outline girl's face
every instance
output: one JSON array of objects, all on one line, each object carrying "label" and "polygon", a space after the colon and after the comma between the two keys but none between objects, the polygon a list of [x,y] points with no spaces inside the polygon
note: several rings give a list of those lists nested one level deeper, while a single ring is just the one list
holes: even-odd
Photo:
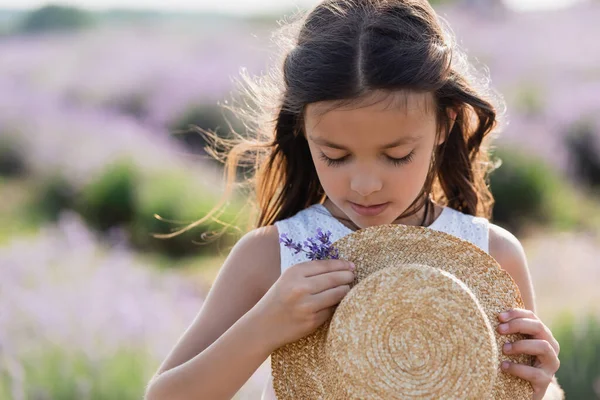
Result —
[{"label": "girl's face", "polygon": [[436,139],[436,118],[432,95],[407,92],[401,92],[387,97],[393,101],[386,100],[348,109],[323,110],[324,102],[307,105],[305,117],[305,132],[314,164],[321,183],[328,198],[353,222],[361,228],[377,225],[392,223],[409,207],[419,194],[427,177],[434,147],[442,143],[444,138]]}]

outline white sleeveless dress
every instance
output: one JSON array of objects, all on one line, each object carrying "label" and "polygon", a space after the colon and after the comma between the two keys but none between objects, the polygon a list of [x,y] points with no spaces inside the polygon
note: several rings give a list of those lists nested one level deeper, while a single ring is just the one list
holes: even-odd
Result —
[{"label": "white sleeveless dress", "polygon": [[[353,232],[352,230],[333,217],[329,211],[321,204],[315,204],[291,217],[275,223],[279,234],[285,234],[295,242],[303,242],[306,238],[315,236],[318,227],[325,231],[331,231],[331,243]],[[479,247],[489,254],[489,221],[484,218],[471,216],[460,212],[448,207],[444,207],[440,215],[428,228],[447,233],[470,242]],[[305,254],[301,252],[295,256],[291,250],[280,244],[281,272],[293,265],[306,261]],[[269,374],[263,390],[261,400],[277,400],[272,384],[272,375]]]}]

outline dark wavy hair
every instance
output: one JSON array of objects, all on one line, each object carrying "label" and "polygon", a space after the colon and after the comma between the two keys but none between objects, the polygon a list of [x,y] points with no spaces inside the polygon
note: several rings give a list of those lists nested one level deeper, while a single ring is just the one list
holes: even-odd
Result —
[{"label": "dark wavy hair", "polygon": [[[263,76],[251,77],[244,73],[240,82],[244,101],[227,107],[245,122],[246,134],[236,134],[234,140],[225,140],[206,132],[211,140],[210,154],[225,163],[229,197],[240,166],[250,166],[254,173],[244,181],[253,191],[248,195],[255,200],[253,226],[262,227],[292,216],[299,211],[326,198],[318,178],[304,133],[304,114],[307,104],[325,101],[341,106],[357,102],[376,91],[433,93],[439,134],[447,134],[445,142],[434,149],[429,174],[421,193],[402,216],[414,215],[423,205],[425,196],[430,196],[435,201],[467,214],[490,218],[494,200],[488,188],[487,176],[493,167],[489,161],[488,147],[484,140],[497,126],[497,107],[492,103],[502,104],[500,96],[490,89],[488,76],[476,70],[456,44],[451,31],[426,0],[325,0],[304,14],[300,13],[283,22],[273,36],[281,57],[275,67]],[[212,216],[208,215],[188,228],[194,227]],[[449,110],[455,111],[455,120],[451,122]],[[211,214],[223,205],[224,200]]]}]

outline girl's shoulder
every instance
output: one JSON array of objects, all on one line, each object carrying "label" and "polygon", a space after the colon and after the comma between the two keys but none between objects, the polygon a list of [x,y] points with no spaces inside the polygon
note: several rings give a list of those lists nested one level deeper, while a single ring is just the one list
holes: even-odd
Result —
[{"label": "girl's shoulder", "polygon": [[525,307],[535,313],[534,292],[524,249],[520,241],[509,231],[493,223],[489,223],[489,253],[512,278],[519,288]]},{"label": "girl's shoulder", "polygon": [[280,262],[279,237],[277,228],[273,225],[253,229],[248,232],[240,239],[235,244],[229,254],[222,268],[224,270],[230,269],[235,271],[232,275],[240,278],[247,283],[251,283],[257,292],[264,294],[278,278],[280,273]]}]

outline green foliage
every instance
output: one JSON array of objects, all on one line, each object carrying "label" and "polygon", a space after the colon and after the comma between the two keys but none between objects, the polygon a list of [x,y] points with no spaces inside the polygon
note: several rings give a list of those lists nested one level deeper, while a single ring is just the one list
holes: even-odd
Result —
[{"label": "green foliage", "polygon": [[61,174],[56,174],[50,176],[43,180],[36,187],[29,213],[35,215],[43,221],[56,221],[61,211],[74,208],[77,196],[76,190],[71,183],[66,180]]},{"label": "green foliage", "polygon": [[[175,139],[193,154],[204,156],[206,161],[222,167],[222,163],[207,155],[205,149],[208,146],[213,149],[214,142],[211,135],[215,135],[221,139],[233,139],[235,134],[244,136],[246,129],[243,122],[229,110],[223,107],[216,105],[203,103],[192,106],[172,123],[169,129]],[[245,180],[253,174],[253,166],[247,163],[243,165],[236,168],[236,177],[240,180]],[[219,154],[225,149],[219,146],[216,149]],[[205,131],[210,132],[210,136],[207,141],[207,135]]]},{"label": "green foliage", "polygon": [[59,174],[45,180],[34,193],[27,212],[39,221],[56,221],[61,211],[68,209],[78,212],[90,227],[105,235],[113,228],[121,228],[126,234],[135,249],[148,253],[156,253],[172,257],[197,256],[203,253],[224,250],[240,235],[237,226],[243,227],[248,222],[238,215],[241,205],[233,203],[216,220],[210,219],[187,232],[170,238],[158,238],[153,235],[168,234],[183,228],[207,215],[220,199],[219,194],[204,183],[194,182],[185,171],[165,170],[157,174],[138,170],[133,163],[127,160],[119,160],[109,166],[86,186],[78,190]]},{"label": "green foliage", "polygon": [[[32,200],[35,195],[34,184],[26,178],[13,179],[0,177],[0,210],[0,215],[7,216],[11,216],[3,219],[0,225],[0,247],[14,239],[16,235],[23,237],[34,235],[38,232],[39,228],[40,218],[38,209],[32,206]],[[0,399],[3,398],[0,392]]]},{"label": "green foliage", "polygon": [[559,343],[561,348],[559,356],[561,365],[556,375],[559,383],[565,392],[565,398],[570,399],[600,399],[600,322],[597,317],[590,315],[586,317],[583,324],[578,324],[572,314],[564,313],[556,320],[561,321],[552,330],[553,334]]},{"label": "green foliage", "polygon": [[592,122],[586,121],[581,121],[574,125],[568,135],[566,136],[565,143],[570,155],[572,165],[579,179],[588,185],[594,187],[600,186],[600,135],[596,134],[596,130]]},{"label": "green foliage", "polygon": [[207,104],[199,104],[190,107],[172,123],[169,129],[173,133],[173,137],[183,144],[187,149],[196,154],[205,154],[204,148],[207,144],[204,135],[198,132],[197,127],[215,133],[222,138],[232,138],[232,133],[230,124],[237,133],[242,132],[243,126],[239,120],[226,111],[227,110],[217,105]]},{"label": "green foliage", "polygon": [[0,176],[11,177],[18,177],[24,175],[27,171],[27,166],[23,147],[19,145],[15,139],[10,139],[8,136],[0,138]]},{"label": "green foliage", "polygon": [[130,162],[120,161],[111,165],[95,180],[83,189],[77,201],[76,209],[92,227],[102,232],[106,231],[112,227],[125,225],[131,222],[135,213],[135,194],[138,178],[134,167]]},{"label": "green foliage", "polygon": [[98,400],[108,399],[137,400],[142,399],[147,382],[153,372],[157,361],[149,359],[143,350],[123,349],[113,354],[101,357],[97,354],[99,350],[95,348],[94,361],[82,351],[72,352],[65,349],[48,346],[41,352],[36,352],[24,360],[19,360],[19,365],[13,365],[23,372],[23,384],[19,385],[19,379],[11,379],[8,370],[1,370],[0,375],[0,396],[8,396],[0,398],[12,398],[11,393],[24,393],[23,398],[34,399],[46,399],[79,400],[83,399]]},{"label": "green foliage", "polygon": [[[214,192],[208,191],[202,185],[194,184],[184,175],[171,172],[166,172],[157,176],[148,177],[140,188],[138,195],[135,219],[131,228],[132,240],[135,247],[149,251],[155,251],[174,257],[181,257],[191,255],[198,255],[207,251],[213,252],[217,249],[221,249],[233,243],[236,232],[234,228],[226,229],[227,233],[219,236],[218,232],[224,231],[225,227],[222,223],[209,220],[203,223],[189,231],[170,238],[155,238],[153,234],[168,234],[185,227],[207,215],[217,203],[219,199]],[[242,225],[244,220],[236,221],[236,213],[237,205],[229,208],[218,219],[225,224]],[[159,216],[162,220],[157,219],[155,215]]]},{"label": "green foliage", "polygon": [[503,149],[493,152],[493,158],[502,160],[502,165],[490,174],[490,185],[492,193],[496,201],[493,212],[493,220],[511,230],[520,231],[527,223],[538,223],[542,224],[551,222],[554,217],[552,204],[554,195],[561,190],[559,177],[543,162],[530,155],[514,150]]},{"label": "green foliage", "polygon": [[36,33],[56,31],[63,31],[78,30],[90,26],[93,22],[91,15],[87,12],[75,7],[55,5],[48,5],[31,12],[26,15],[18,30],[24,33]]},{"label": "green foliage", "polygon": [[545,226],[560,230],[582,229],[587,230],[596,230],[600,228],[600,209],[597,195],[593,193],[588,193],[581,188],[570,183],[555,170],[542,160],[523,151],[512,148],[503,148],[495,151],[492,156],[492,160],[499,158],[502,162],[501,167],[491,173],[490,178],[491,191],[496,201],[493,212],[493,221],[516,233],[521,233],[529,226]]}]

